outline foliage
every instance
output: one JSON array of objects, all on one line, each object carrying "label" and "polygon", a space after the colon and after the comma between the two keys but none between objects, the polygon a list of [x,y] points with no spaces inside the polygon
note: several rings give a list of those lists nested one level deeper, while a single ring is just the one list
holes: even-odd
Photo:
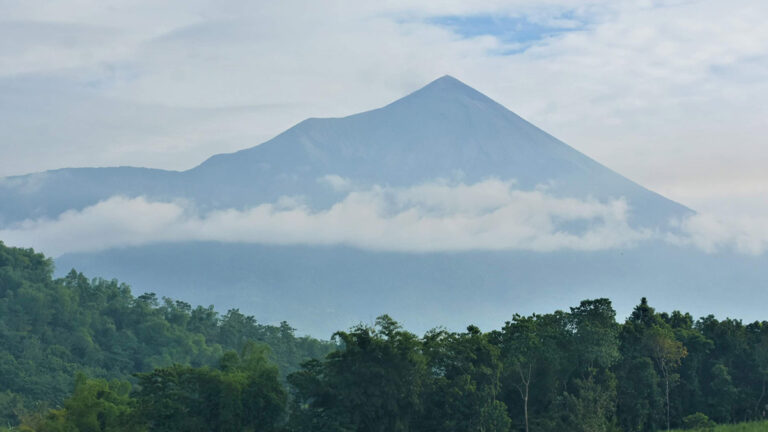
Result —
[{"label": "foliage", "polygon": [[496,398],[500,388],[501,363],[498,350],[478,328],[471,326],[463,333],[453,333],[435,329],[421,339],[403,329],[388,316],[381,316],[374,327],[358,326],[348,332],[340,332],[336,335],[342,342],[342,349],[329,355],[324,361],[309,361],[302,370],[289,376],[294,395],[290,426],[293,431],[461,431],[507,432],[511,426],[505,405]]},{"label": "foliage", "polygon": [[[74,271],[64,278],[53,280],[50,260],[30,250],[7,248],[0,243],[0,413],[5,429],[41,431],[257,431],[370,432],[453,431],[500,432],[517,431],[650,432],[674,427],[705,428],[726,431],[766,430],[768,407],[768,321],[750,323],[708,316],[695,320],[685,312],[658,313],[643,298],[623,324],[618,322],[608,299],[586,300],[569,310],[528,316],[513,314],[502,328],[485,333],[471,325],[462,333],[437,328],[420,337],[406,331],[389,316],[381,316],[373,327],[361,325],[335,334],[331,342],[296,337],[290,325],[266,326],[234,309],[221,316],[211,307],[198,307],[149,294],[134,297],[128,287],[115,281],[91,280]],[[729,426],[725,424],[746,420],[755,422]]]},{"label": "foliage", "polygon": [[566,415],[564,424],[569,426],[573,432],[614,431],[618,429],[615,416],[616,406],[616,378],[610,371],[594,371],[585,379],[578,378],[574,380],[573,393],[564,392],[563,397],[566,407],[565,411]]},{"label": "foliage", "polygon": [[159,298],[150,293],[134,297],[127,285],[101,279],[90,280],[74,270],[62,279],[52,279],[52,261],[32,250],[6,247],[0,241],[0,424],[17,425],[25,415],[45,411],[46,407],[60,407],[71,390],[76,372],[82,372],[91,377],[135,382],[134,373],[150,371],[177,363],[197,367],[216,364],[226,350],[241,351],[251,341],[262,342],[271,348],[271,358],[285,375],[298,369],[300,364],[309,358],[320,358],[336,348],[335,344],[295,335],[293,329],[284,322],[279,326],[264,325],[234,309],[221,316],[211,307],[193,307],[185,302]]},{"label": "foliage", "polygon": [[489,342],[487,335],[483,335],[477,327],[471,326],[463,333],[450,333],[442,330],[429,332],[422,340],[423,350],[427,359],[426,385],[422,396],[424,410],[417,424],[417,430],[454,431],[508,431],[511,424],[505,404],[497,399],[501,386],[500,382],[502,367],[498,348]]},{"label": "foliage", "polygon": [[279,380],[277,368],[269,363],[265,348],[251,343],[245,346],[240,356],[234,352],[227,352],[216,369],[208,367],[197,368],[175,365],[139,375],[140,390],[136,394],[137,406],[135,418],[137,423],[145,425],[152,431],[197,431],[268,432],[275,431],[282,419],[286,403],[286,394]]},{"label": "foliage", "polygon": [[334,430],[397,432],[411,430],[411,425],[422,409],[419,396],[423,390],[426,367],[426,360],[419,350],[419,341],[416,336],[400,329],[399,325],[386,315],[377,319],[376,327],[357,326],[349,332],[337,332],[334,337],[339,339],[344,348],[331,354],[322,362],[312,362],[305,364],[303,370],[287,378],[295,390],[294,419],[292,426],[293,430],[319,431]]},{"label": "foliage", "polygon": [[131,416],[133,409],[134,401],[129,397],[131,386],[129,382],[116,380],[108,381],[101,379],[88,379],[82,374],[78,374],[75,381],[75,386],[73,394],[63,402],[63,408],[52,410],[44,418],[27,418],[21,429],[42,432],[137,432],[144,430],[141,426],[135,424]]},{"label": "foliage", "polygon": [[229,351],[222,357],[218,368],[174,365],[139,375],[139,390],[131,394],[131,385],[128,381],[89,379],[78,373],[73,394],[64,401],[62,408],[50,410],[46,414],[26,417],[18,430],[40,432],[132,432],[155,431],[275,432],[284,419],[286,393],[279,379],[277,368],[267,358],[268,350],[265,346],[249,343],[244,348],[241,355]]},{"label": "foliage", "polygon": [[672,432],[692,431],[690,430],[701,432],[763,432],[768,430],[768,421],[757,421],[753,422],[745,422],[733,424],[724,424],[711,427],[706,427],[702,429],[687,429],[675,430]]},{"label": "foliage", "polygon": [[697,413],[687,416],[682,419],[682,424],[683,428],[688,430],[692,429],[699,430],[713,430],[716,424],[711,420],[703,413],[697,412]]}]

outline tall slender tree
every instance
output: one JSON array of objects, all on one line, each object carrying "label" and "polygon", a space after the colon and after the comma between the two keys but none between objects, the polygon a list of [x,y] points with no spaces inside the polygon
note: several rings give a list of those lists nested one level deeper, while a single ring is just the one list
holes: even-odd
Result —
[{"label": "tall slender tree", "polygon": [[674,335],[670,329],[659,326],[653,326],[646,335],[645,343],[658,367],[661,372],[665,387],[664,389],[666,404],[666,428],[670,431],[670,386],[677,378],[675,371],[680,365],[681,360],[688,354],[683,344],[675,339]]}]

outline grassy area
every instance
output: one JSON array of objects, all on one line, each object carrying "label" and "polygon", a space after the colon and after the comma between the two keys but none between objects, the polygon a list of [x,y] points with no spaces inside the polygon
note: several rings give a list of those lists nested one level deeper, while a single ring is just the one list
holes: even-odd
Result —
[{"label": "grassy area", "polygon": [[676,430],[673,432],[689,432],[699,430],[704,430],[718,432],[761,432],[768,431],[768,421],[762,421],[760,422],[754,422],[742,423],[726,425],[719,425],[712,429],[708,429],[682,430]]}]

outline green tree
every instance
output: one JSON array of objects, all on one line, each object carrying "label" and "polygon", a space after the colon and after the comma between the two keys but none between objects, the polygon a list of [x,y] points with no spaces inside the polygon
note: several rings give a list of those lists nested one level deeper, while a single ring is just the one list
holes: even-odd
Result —
[{"label": "green tree", "polygon": [[678,375],[674,372],[680,365],[681,360],[687,355],[686,349],[681,342],[677,341],[670,329],[658,326],[653,326],[647,331],[645,342],[662,375],[665,384],[664,388],[666,404],[666,428],[670,431],[670,385],[677,381]]},{"label": "green tree", "polygon": [[53,410],[37,424],[22,424],[22,429],[26,428],[39,432],[127,432],[144,430],[141,426],[133,422],[132,417],[135,402],[130,398],[130,383],[116,380],[108,381],[101,379],[88,379],[84,374],[77,374],[75,382],[75,387],[72,396],[65,400],[61,409]]},{"label": "green tree", "polygon": [[560,354],[569,358],[564,368],[573,372],[571,376],[563,374],[563,381],[567,389],[562,396],[565,402],[565,424],[569,429],[587,432],[616,430],[616,410],[617,388],[616,375],[610,370],[620,359],[618,335],[620,328],[615,318],[615,312],[609,299],[583,300],[579,306],[570,308],[567,320],[571,336],[568,345],[560,345],[570,353]]},{"label": "green tree", "polygon": [[750,417],[753,419],[760,419],[764,418],[766,409],[765,402],[768,379],[768,323],[754,322],[747,327],[752,337],[751,352],[754,362],[754,379],[758,384],[759,391],[755,391],[755,400]]},{"label": "green tree", "polygon": [[690,314],[675,311],[665,320],[671,327],[676,339],[680,341],[686,348],[687,354],[682,360],[678,372],[679,376],[678,383],[671,390],[671,407],[672,419],[676,422],[688,414],[706,410],[707,380],[704,375],[709,364],[710,353],[714,346],[713,342],[705,337],[695,328],[693,319]]},{"label": "green tree", "polygon": [[401,329],[395,321],[385,315],[377,319],[375,327],[357,326],[349,332],[339,332],[334,335],[341,343],[341,349],[328,355],[323,362],[307,362],[302,370],[288,377],[294,396],[292,428],[299,431],[407,432],[412,430],[422,410],[421,397],[427,374],[426,361],[421,351],[420,342],[416,336]]},{"label": "green tree", "polygon": [[590,372],[596,369],[604,369],[612,367],[620,358],[618,338],[620,327],[616,321],[616,314],[609,299],[602,298],[600,299],[582,301],[579,306],[570,308],[568,319],[569,326],[573,333],[573,340],[571,345],[578,368],[584,372]]},{"label": "green tree", "polygon": [[733,419],[732,412],[733,406],[738,395],[738,389],[734,386],[733,381],[727,367],[721,363],[716,363],[711,370],[710,392],[709,403],[710,411],[716,418],[725,419],[729,421]]},{"label": "green tree", "polygon": [[427,358],[427,364],[430,375],[422,398],[424,409],[417,430],[421,431],[468,432],[507,432],[511,425],[505,404],[497,399],[500,388],[502,364],[499,358],[499,349],[488,341],[488,336],[481,333],[477,327],[469,326],[466,333],[453,333],[435,330],[428,333],[423,339],[423,349]]},{"label": "green tree", "polygon": [[713,430],[716,424],[711,420],[703,413],[698,412],[687,416],[682,419],[682,424],[684,429],[692,430],[693,429],[701,431],[706,431],[708,432]]},{"label": "green tree", "polygon": [[198,368],[176,365],[140,375],[140,390],[136,393],[137,403],[137,416],[140,422],[147,425],[151,431],[222,431],[270,432],[276,430],[283,419],[286,403],[286,394],[279,380],[277,368],[268,361],[266,348],[251,343],[245,345],[241,355],[229,351],[222,357],[219,370],[206,367]]},{"label": "green tree", "polygon": [[[526,432],[530,430],[531,418],[531,408],[537,408],[543,412],[549,411],[557,396],[558,377],[563,369],[561,363],[565,358],[563,354],[568,351],[565,347],[569,339],[567,328],[567,316],[560,311],[553,314],[524,316],[516,315],[495,335],[496,343],[500,346],[502,361],[504,365],[503,386],[517,394],[522,408],[523,425]],[[531,404],[535,386],[538,390],[539,398],[535,404]],[[547,421],[551,419],[541,418],[538,420]]]},{"label": "green tree", "polygon": [[659,386],[660,379],[645,342],[645,335],[651,327],[661,324],[661,319],[653,308],[649,306],[646,299],[642,298],[641,303],[637,305],[622,327],[619,335],[621,360],[614,368],[618,380],[617,393],[617,415],[621,429],[628,432],[644,432],[657,430],[664,422],[663,415],[658,414],[665,412],[663,396]]},{"label": "green tree", "polygon": [[606,370],[600,371],[594,370],[586,379],[578,378],[574,380],[572,393],[567,392],[563,395],[566,406],[566,419],[565,423],[570,431],[577,432],[604,432],[617,431],[616,418],[616,380],[614,374]]}]

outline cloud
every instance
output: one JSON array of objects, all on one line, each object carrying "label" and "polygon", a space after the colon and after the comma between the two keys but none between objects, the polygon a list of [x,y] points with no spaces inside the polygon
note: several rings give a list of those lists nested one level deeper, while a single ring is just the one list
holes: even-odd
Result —
[{"label": "cloud", "polygon": [[515,188],[513,183],[496,180],[489,180],[474,184],[429,183],[408,188],[375,187],[351,192],[342,200],[326,210],[314,211],[298,200],[289,198],[243,210],[228,209],[201,214],[191,202],[153,202],[142,198],[113,197],[81,211],[68,211],[53,219],[29,220],[0,232],[0,238],[10,245],[32,246],[54,256],[69,252],[93,251],[117,247],[192,240],[278,244],[345,245],[372,250],[412,252],[483,250],[524,250],[544,252],[559,250],[598,250],[630,246],[649,237],[650,233],[634,230],[627,225],[627,204],[622,200],[603,203],[597,201],[553,197],[542,191],[523,191]]},{"label": "cloud", "polygon": [[711,253],[728,250],[751,255],[762,255],[768,248],[768,218],[743,217],[736,219],[724,220],[711,215],[703,214],[698,214],[676,222],[681,234],[669,234],[665,237],[670,243],[682,246],[694,246],[706,252]]},{"label": "cloud", "polygon": [[[768,183],[768,151],[765,146],[768,87],[768,2],[761,0],[625,1],[603,0],[576,2],[565,0],[393,2],[341,1],[330,4],[305,0],[274,2],[175,0],[160,3],[146,0],[0,1],[0,66],[0,177],[69,165],[97,166],[126,164],[184,170],[214,154],[254,146],[307,117],[347,115],[385,104],[445,73],[455,75],[597,160],[640,183],[684,203],[718,207],[722,197],[709,195],[702,178],[724,183]],[[578,30],[532,37],[521,53],[520,43],[506,27],[518,22],[561,28],[577,23]],[[479,24],[470,33],[456,22]],[[495,17],[495,27],[483,22],[483,17]]]},{"label": "cloud", "polygon": [[368,250],[407,252],[438,252],[480,250],[518,250],[548,252],[561,250],[590,251],[633,247],[641,243],[658,241],[679,247],[693,247],[708,253],[730,251],[759,256],[768,250],[768,219],[742,216],[722,219],[710,214],[697,214],[671,222],[672,231],[664,232],[636,229],[628,224],[629,208],[623,199],[604,202],[556,197],[543,188],[530,191],[517,189],[514,181],[488,180],[473,184],[456,183],[443,180],[402,188],[375,186],[360,189],[351,180],[330,174],[317,180],[346,195],[338,202],[326,210],[312,210],[302,197],[284,196],[276,201],[241,210],[227,209],[202,213],[191,201],[179,200],[168,202],[150,201],[143,197],[132,198],[115,196],[79,211],[69,210],[54,218],[28,220],[0,230],[0,240],[10,245],[33,247],[53,256],[71,252],[86,252],[164,242],[207,241],[293,245],[345,245]]}]

